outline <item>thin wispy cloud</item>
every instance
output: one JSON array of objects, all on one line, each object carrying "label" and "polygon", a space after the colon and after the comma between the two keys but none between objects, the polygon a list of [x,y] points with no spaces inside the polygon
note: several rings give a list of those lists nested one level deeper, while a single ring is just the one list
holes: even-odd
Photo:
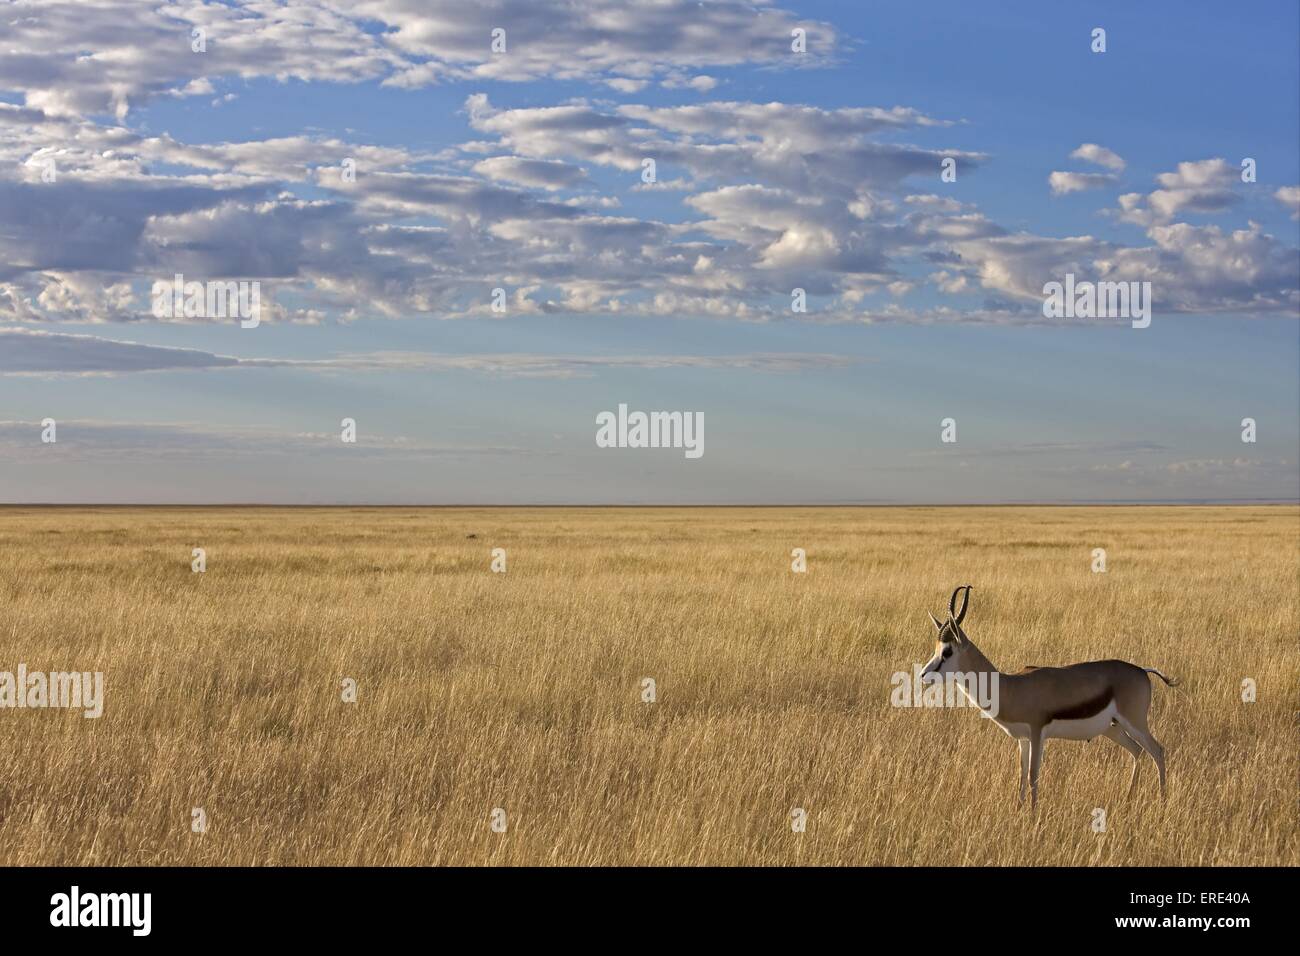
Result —
[{"label": "thin wispy cloud", "polygon": [[229,461],[232,456],[256,459],[317,457],[341,462],[350,457],[401,459],[459,458],[485,456],[528,457],[544,453],[508,445],[443,444],[363,430],[355,444],[342,445],[339,432],[303,432],[276,428],[195,422],[119,422],[90,419],[70,419],[57,423],[57,442],[44,444],[40,439],[44,424],[33,421],[0,421],[0,448],[11,463],[73,463],[94,460],[135,461],[141,454],[167,461]]},{"label": "thin wispy cloud", "polygon": [[808,353],[783,353],[736,355],[651,355],[629,356],[575,355],[541,355],[513,353],[444,355],[401,351],[382,351],[316,359],[244,358],[215,354],[196,349],[157,346],[86,335],[17,328],[0,328],[0,375],[98,375],[166,371],[285,368],[324,372],[463,371],[505,376],[560,378],[589,376],[603,370],[660,369],[742,370],[771,373],[794,372],[823,368],[846,368],[861,363],[853,357]]}]

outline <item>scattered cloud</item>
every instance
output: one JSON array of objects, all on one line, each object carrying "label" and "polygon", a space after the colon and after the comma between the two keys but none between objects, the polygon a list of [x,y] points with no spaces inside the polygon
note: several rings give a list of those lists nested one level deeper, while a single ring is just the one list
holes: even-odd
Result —
[{"label": "scattered cloud", "polygon": [[1276,200],[1291,212],[1291,218],[1300,220],[1300,185],[1279,187],[1273,195]]},{"label": "scattered cloud", "polygon": [[1086,143],[1081,145],[1070,154],[1071,158],[1078,159],[1098,165],[1116,172],[1121,172],[1125,169],[1126,163],[1117,153],[1105,147],[1092,143]]},{"label": "scattered cloud", "polygon": [[1061,195],[1093,189],[1103,188],[1114,185],[1118,180],[1117,176],[1111,174],[1052,171],[1049,176],[1049,184],[1054,195]]},{"label": "scattered cloud", "polygon": [[1143,197],[1140,193],[1126,194],[1120,197],[1122,220],[1145,226],[1165,222],[1185,213],[1219,213],[1241,201],[1233,186],[1239,182],[1240,170],[1220,157],[1206,160],[1180,162],[1174,171],[1160,174],[1155,178],[1160,188]]},{"label": "scattered cloud", "polygon": [[[239,5],[201,3],[160,7],[103,0],[84,4],[52,3],[0,25],[0,42],[19,53],[0,61],[0,88],[22,100],[0,103],[0,323],[149,321],[151,284],[179,273],[201,280],[255,280],[263,283],[267,322],[314,323],[372,318],[494,318],[493,289],[506,292],[508,315],[589,314],[710,317],[759,322],[790,318],[792,289],[805,290],[808,322],[1034,322],[1043,284],[1069,271],[1108,280],[1150,280],[1160,311],[1258,315],[1293,311],[1300,298],[1296,249],[1256,225],[1189,224],[1188,216],[1225,216],[1241,204],[1238,169],[1223,158],[1181,162],[1148,193],[1126,192],[1110,215],[1145,232],[1129,245],[1088,235],[1042,235],[1007,228],[993,211],[942,193],[940,164],[954,158],[963,178],[979,174],[997,158],[944,141],[966,131],[959,117],[934,117],[907,105],[840,107],[733,99],[654,104],[613,101],[658,87],[707,95],[719,82],[709,71],[743,64],[790,69],[828,61],[847,42],[831,27],[766,4],[673,0],[641,5],[512,0],[470,7],[432,0],[325,1],[300,10],[258,0]],[[417,85],[539,79],[587,80],[606,98],[503,109],[479,91],[464,99],[464,140],[433,152],[313,134],[201,143],[132,128],[132,106],[156,97],[201,95],[227,102],[227,79]],[[1086,142],[1069,154],[1103,172],[1051,171],[1054,196],[1117,186],[1126,161],[1108,147]],[[790,31],[808,30],[809,60],[789,53]],[[1297,187],[1281,187],[1274,198],[1300,217]],[[491,30],[506,23],[508,56],[493,54]],[[194,29],[202,29],[206,49],[196,53]]]},{"label": "scattered cloud", "polygon": [[[60,116],[111,115],[122,121],[134,107],[156,98],[201,96],[228,101],[219,88],[225,81],[266,79],[337,83],[380,82],[405,89],[450,81],[488,80],[518,82],[543,78],[600,81],[633,93],[653,77],[676,81],[694,69],[743,65],[806,67],[833,61],[842,43],[837,31],[828,23],[800,18],[780,7],[732,0],[659,0],[651,5],[594,0],[578,4],[557,0],[498,0],[490,4],[468,4],[454,0],[330,0],[290,5],[263,0],[230,3],[200,2],[158,5],[125,0],[53,0],[0,20],[0,89],[20,92],[27,107]],[[806,30],[807,52],[801,56],[791,51],[791,30]],[[493,48],[494,30],[503,30],[504,51]],[[700,74],[685,81],[698,89],[708,78]]]},{"label": "scattered cloud", "polygon": [[527,159],[510,156],[498,156],[482,160],[473,166],[473,171],[490,179],[503,181],[518,185],[535,187],[551,190],[576,187],[587,177],[584,169],[560,161]]}]

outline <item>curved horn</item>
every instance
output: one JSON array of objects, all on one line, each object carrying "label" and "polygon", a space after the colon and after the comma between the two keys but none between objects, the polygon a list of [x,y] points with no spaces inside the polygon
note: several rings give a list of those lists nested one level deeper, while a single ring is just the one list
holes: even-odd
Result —
[{"label": "curved horn", "polygon": [[943,625],[936,619],[932,613],[927,612],[935,627],[937,631],[942,631]]},{"label": "curved horn", "polygon": [[964,586],[958,586],[954,591],[950,599],[949,607],[950,617],[956,617],[956,602],[958,594],[960,594]]},{"label": "curved horn", "polygon": [[[964,585],[965,593],[960,611],[955,616],[956,625],[960,626],[966,614],[969,602],[970,592],[972,588],[970,585]],[[953,600],[955,603],[956,592],[954,592]]]}]

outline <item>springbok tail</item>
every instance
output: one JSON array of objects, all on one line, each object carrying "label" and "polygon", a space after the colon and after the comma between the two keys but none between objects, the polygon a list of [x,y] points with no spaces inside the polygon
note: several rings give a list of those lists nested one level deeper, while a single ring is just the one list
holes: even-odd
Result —
[{"label": "springbok tail", "polygon": [[1180,682],[1176,679],[1170,678],[1157,669],[1148,667],[1142,669],[1149,674],[1154,674],[1166,683],[1169,687],[1174,687],[1178,686]]}]

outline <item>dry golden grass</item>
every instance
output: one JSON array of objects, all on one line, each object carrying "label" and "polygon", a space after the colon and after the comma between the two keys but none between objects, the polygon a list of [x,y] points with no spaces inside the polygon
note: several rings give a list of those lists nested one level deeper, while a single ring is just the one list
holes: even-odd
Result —
[{"label": "dry golden grass", "polygon": [[[96,721],[65,710],[0,710],[0,864],[1297,864],[1295,719],[1299,510],[1291,507],[768,509],[0,509],[1,670],[103,670],[106,714]],[[956,583],[975,585],[966,631],[1004,669],[1116,656],[1182,677],[1178,692],[1156,682],[1151,728],[1169,751],[1170,799],[1159,803],[1153,763],[1145,762],[1136,800],[1125,800],[1130,756],[1108,741],[1048,744],[1038,819],[1017,804],[1017,747],[973,710],[892,709],[890,676],[927,657],[934,636],[925,611],[940,612]],[[490,548],[508,549],[508,574],[489,573]],[[790,573],[791,548],[807,548],[809,573]],[[190,573],[191,547],[207,549],[207,574]],[[1090,573],[1092,548],[1108,549],[1108,573]],[[492,807],[508,810],[508,833],[488,828]],[[358,703],[341,702],[341,678],[358,680]],[[209,832],[191,833],[191,808],[207,811]],[[807,832],[791,832],[791,808],[808,809]],[[656,679],[657,702],[640,701],[641,678]],[[1245,677],[1258,682],[1258,702],[1240,701]],[[1107,833],[1092,832],[1093,808],[1107,809]]]}]

